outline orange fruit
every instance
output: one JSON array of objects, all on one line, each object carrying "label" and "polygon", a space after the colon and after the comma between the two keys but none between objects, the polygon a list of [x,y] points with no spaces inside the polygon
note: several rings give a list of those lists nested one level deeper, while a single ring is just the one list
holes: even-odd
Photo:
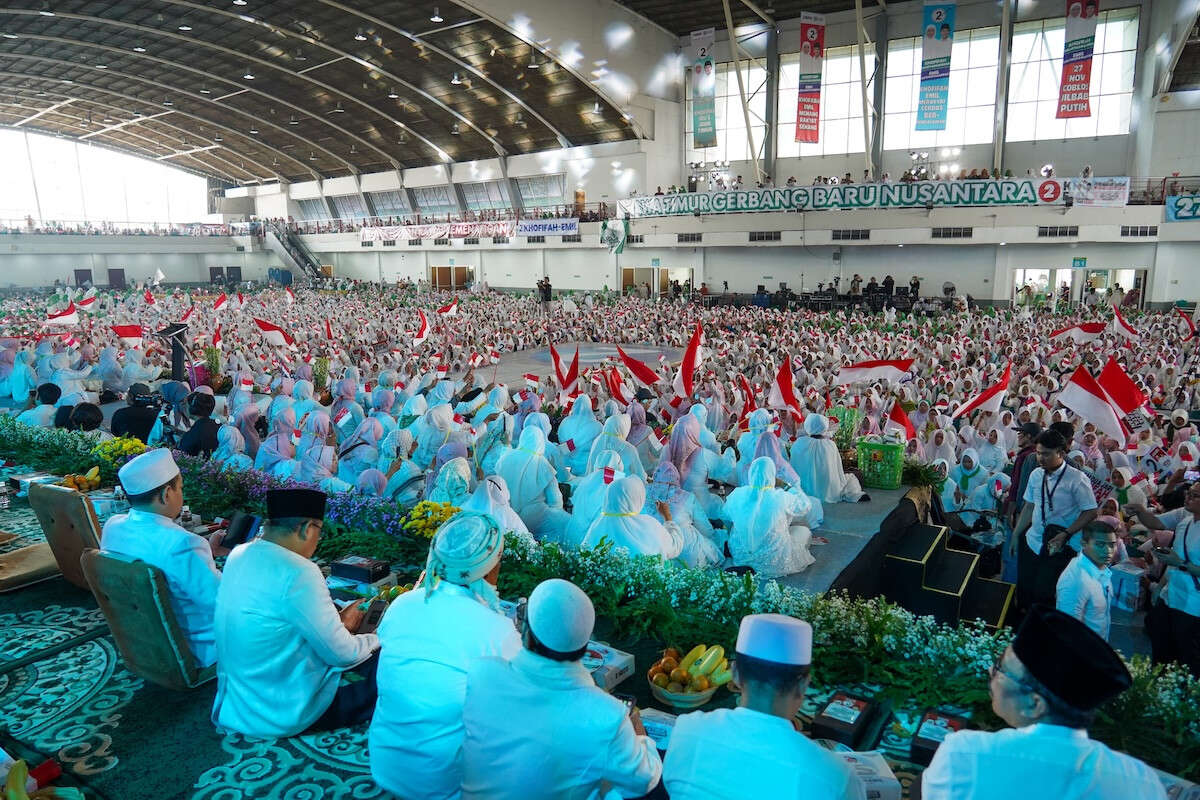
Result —
[{"label": "orange fruit", "polygon": [[677,694],[683,692],[683,686],[680,684],[675,682],[671,682],[665,687],[667,692]]},{"label": "orange fruit", "polygon": [[666,656],[675,659],[677,663],[680,658],[680,654],[678,650],[674,648],[667,648],[664,652],[664,656]]},{"label": "orange fruit", "polygon": [[677,667],[670,671],[670,678],[671,682],[675,682],[681,684],[687,684],[689,680],[689,676],[687,672],[681,668]]},{"label": "orange fruit", "polygon": [[651,677],[652,683],[661,688],[666,687],[669,683],[668,676],[664,673],[660,672]]},{"label": "orange fruit", "polygon": [[696,676],[691,683],[691,688],[699,692],[705,691],[710,688],[710,682],[707,676]]},{"label": "orange fruit", "polygon": [[649,678],[652,680],[657,676],[666,674],[662,668],[662,667],[657,664],[651,668],[648,674]]},{"label": "orange fruit", "polygon": [[675,669],[679,666],[678,659],[670,656],[664,656],[659,663],[663,669],[669,672]]}]

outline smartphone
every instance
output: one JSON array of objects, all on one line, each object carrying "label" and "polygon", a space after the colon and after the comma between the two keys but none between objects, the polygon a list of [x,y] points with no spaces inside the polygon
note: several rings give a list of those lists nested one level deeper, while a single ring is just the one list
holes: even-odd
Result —
[{"label": "smartphone", "polygon": [[1168,555],[1174,552],[1172,548],[1155,546],[1154,549],[1155,553],[1162,555]]},{"label": "smartphone", "polygon": [[612,696],[616,699],[620,700],[625,706],[627,715],[631,715],[636,706],[636,698],[631,695],[615,693]]},{"label": "smartphone", "polygon": [[382,617],[388,606],[388,602],[378,598],[372,600],[366,611],[363,621],[355,632],[359,634],[373,633],[377,629]]},{"label": "smartphone", "polygon": [[253,539],[257,534],[261,525],[261,518],[240,512],[236,512],[231,519],[227,530],[222,539],[222,546],[230,549]]},{"label": "smartphone", "polygon": [[1194,481],[1200,479],[1200,470],[1187,470],[1184,474],[1185,480]]}]

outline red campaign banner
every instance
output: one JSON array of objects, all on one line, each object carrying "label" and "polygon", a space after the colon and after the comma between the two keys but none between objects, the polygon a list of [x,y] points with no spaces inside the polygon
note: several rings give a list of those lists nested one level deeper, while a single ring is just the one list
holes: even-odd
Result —
[{"label": "red campaign banner", "polygon": [[824,42],[825,20],[822,14],[803,13],[801,19],[801,49],[799,59],[799,86],[796,117],[795,142],[816,144],[819,140],[820,120],[820,105],[822,82],[822,67],[824,56]]},{"label": "red campaign banner", "polygon": [[1063,64],[1056,115],[1056,119],[1085,118],[1091,116],[1090,101],[1090,84],[1094,47],[1094,42],[1099,10],[1099,0],[1067,0],[1064,42]]}]

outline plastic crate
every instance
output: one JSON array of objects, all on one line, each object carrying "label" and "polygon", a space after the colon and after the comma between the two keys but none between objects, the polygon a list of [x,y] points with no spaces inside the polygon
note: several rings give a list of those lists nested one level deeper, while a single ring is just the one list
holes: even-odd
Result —
[{"label": "plastic crate", "polygon": [[833,438],[839,451],[845,451],[853,448],[857,435],[857,428],[861,424],[862,414],[857,408],[850,408],[843,406],[837,406],[829,410],[829,416],[839,419],[839,427]]},{"label": "plastic crate", "polygon": [[857,446],[858,468],[862,476],[863,487],[882,489],[895,489],[900,487],[903,468],[904,445],[892,443],[864,441],[858,441]]}]

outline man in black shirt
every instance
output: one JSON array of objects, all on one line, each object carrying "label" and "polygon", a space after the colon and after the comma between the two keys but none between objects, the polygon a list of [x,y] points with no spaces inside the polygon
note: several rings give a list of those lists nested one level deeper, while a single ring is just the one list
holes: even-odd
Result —
[{"label": "man in black shirt", "polygon": [[210,418],[215,408],[215,398],[211,395],[203,393],[193,393],[190,398],[189,411],[194,420],[192,427],[179,439],[179,449],[192,456],[203,455],[207,459],[218,446],[217,433],[220,426]]},{"label": "man in black shirt", "polygon": [[146,444],[158,415],[158,408],[153,402],[153,396],[149,386],[143,383],[132,384],[127,394],[127,407],[118,410],[112,415],[111,430],[115,436],[129,435]]},{"label": "man in black shirt", "polygon": [[883,289],[886,295],[892,296],[894,292],[894,280],[891,275],[886,275],[882,282]]}]

